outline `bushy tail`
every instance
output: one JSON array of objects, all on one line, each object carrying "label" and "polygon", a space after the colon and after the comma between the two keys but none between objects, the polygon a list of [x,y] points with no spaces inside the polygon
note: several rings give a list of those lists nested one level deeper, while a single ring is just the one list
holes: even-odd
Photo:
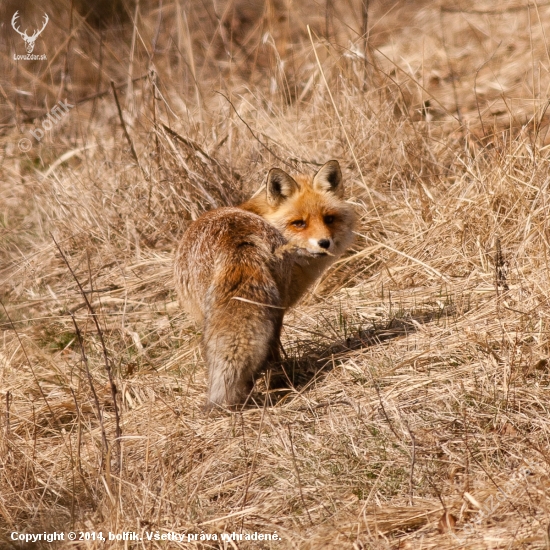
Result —
[{"label": "bushy tail", "polygon": [[206,297],[206,308],[204,338],[204,344],[209,374],[208,406],[216,405],[233,407],[243,402],[252,389],[255,376],[265,365],[270,355],[276,355],[284,311],[281,305],[277,284],[264,258],[257,258],[257,250],[240,250],[237,258],[226,258],[218,264],[213,282]]}]

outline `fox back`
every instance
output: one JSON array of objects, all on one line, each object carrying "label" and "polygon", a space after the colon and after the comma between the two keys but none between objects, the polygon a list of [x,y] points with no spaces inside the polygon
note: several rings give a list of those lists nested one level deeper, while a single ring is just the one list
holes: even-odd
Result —
[{"label": "fox back", "polygon": [[252,388],[255,376],[270,359],[278,360],[279,338],[284,312],[289,302],[288,295],[291,273],[291,255],[277,251],[287,243],[284,237],[269,223],[255,214],[236,208],[219,208],[203,215],[188,228],[176,252],[174,270],[177,294],[181,305],[197,323],[203,325],[203,343],[209,374],[208,406],[234,406],[243,402]]}]

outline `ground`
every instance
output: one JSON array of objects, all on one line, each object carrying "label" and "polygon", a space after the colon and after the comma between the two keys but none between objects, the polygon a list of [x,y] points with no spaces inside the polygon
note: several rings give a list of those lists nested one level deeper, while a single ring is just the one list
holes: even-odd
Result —
[{"label": "ground", "polygon": [[[550,50],[547,38],[550,8],[546,3],[382,1],[183,2],[179,0],[98,3],[70,0],[20,3],[9,0],[1,5],[0,92],[0,548],[12,548],[463,549],[549,548],[550,494],[550,318],[549,125]],[[208,209],[242,202],[260,186],[271,166],[309,174],[333,157],[341,163],[349,201],[355,205],[359,221],[354,245],[284,320],[284,360],[259,377],[251,404],[239,412],[204,412],[206,378],[199,331],[178,307],[171,275],[173,251],[190,221]],[[24,60],[25,43],[9,23],[19,9],[19,26],[30,34],[50,17],[32,52],[47,59]],[[64,533],[65,541],[25,543],[18,534]]]}]

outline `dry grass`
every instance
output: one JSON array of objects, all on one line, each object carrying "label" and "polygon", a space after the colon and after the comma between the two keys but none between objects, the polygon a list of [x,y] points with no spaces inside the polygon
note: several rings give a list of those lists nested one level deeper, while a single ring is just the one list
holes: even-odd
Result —
[{"label": "dry grass", "polygon": [[[86,1],[30,4],[20,17],[38,22],[46,8],[51,22],[35,47],[48,61],[14,63],[12,53],[24,54],[23,41],[8,28],[16,2],[2,6],[0,158],[0,548],[30,548],[9,540],[10,532],[76,531],[135,532],[145,539],[139,543],[57,543],[58,548],[424,548],[549,548],[550,482],[549,125],[548,115],[550,6],[513,2],[369,3],[367,41],[362,38],[361,3],[270,2],[261,10],[258,3],[145,2],[125,12],[115,3],[106,27],[92,26],[81,17]],[[254,405],[236,414],[204,414],[205,378],[199,335],[177,308],[171,278],[171,255],[188,222],[205,210],[249,197],[271,166],[309,171],[330,158],[339,158],[361,222],[354,250],[331,269],[317,288],[286,319],[283,336],[287,359],[258,381]],[[278,533],[280,541],[147,542],[145,532],[180,533]],[[66,99],[76,106],[26,154],[17,145],[57,101]],[[125,135],[109,82],[114,81],[130,142]]]}]

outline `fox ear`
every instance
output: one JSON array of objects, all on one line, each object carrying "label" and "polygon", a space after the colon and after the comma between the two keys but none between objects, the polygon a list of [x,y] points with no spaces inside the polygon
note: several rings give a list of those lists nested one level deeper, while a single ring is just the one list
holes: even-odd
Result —
[{"label": "fox ear", "polygon": [[267,200],[270,205],[277,205],[284,201],[294,194],[299,188],[298,184],[292,177],[282,170],[277,168],[272,168],[268,173],[266,185],[267,195]]},{"label": "fox ear", "polygon": [[334,160],[330,160],[321,167],[314,177],[313,182],[313,189],[320,191],[328,191],[333,193],[340,197],[343,195],[342,175],[338,161]]}]

